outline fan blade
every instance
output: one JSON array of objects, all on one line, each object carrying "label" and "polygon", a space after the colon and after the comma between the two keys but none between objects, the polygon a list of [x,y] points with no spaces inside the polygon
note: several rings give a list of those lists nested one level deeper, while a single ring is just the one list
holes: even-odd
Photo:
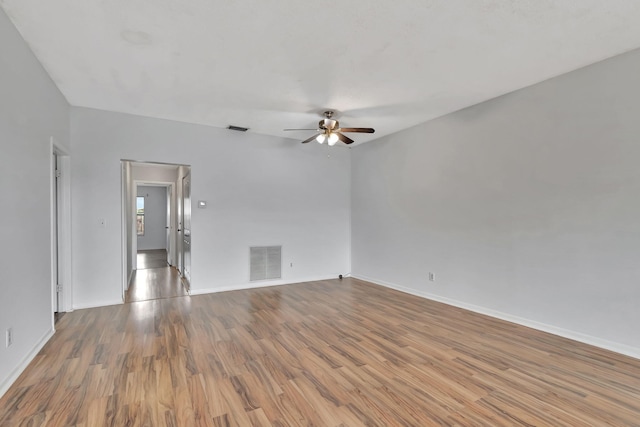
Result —
[{"label": "fan blade", "polygon": [[372,128],[342,128],[337,131],[342,132],[347,132],[366,133],[373,133],[376,131]]},{"label": "fan blade", "polygon": [[315,131],[319,130],[316,128],[312,128],[314,129],[283,129],[283,131]]},{"label": "fan blade", "polygon": [[317,136],[322,135],[322,133],[319,133],[311,137],[306,140],[302,141],[303,144],[306,143],[310,142],[317,138]]},{"label": "fan blade", "polygon": [[350,144],[354,142],[352,139],[338,132],[332,132],[338,136],[339,140],[346,144]]}]

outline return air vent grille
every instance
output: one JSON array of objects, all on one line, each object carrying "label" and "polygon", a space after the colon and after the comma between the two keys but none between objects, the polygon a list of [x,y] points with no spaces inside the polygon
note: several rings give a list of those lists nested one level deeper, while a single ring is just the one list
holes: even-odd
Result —
[{"label": "return air vent grille", "polygon": [[249,129],[248,128],[239,126],[232,125],[228,125],[227,129],[241,132],[245,132]]},{"label": "return air vent grille", "polygon": [[277,279],[281,278],[281,267],[282,263],[281,258],[282,246],[269,246],[267,247],[250,247],[250,281],[266,280],[271,279]]}]

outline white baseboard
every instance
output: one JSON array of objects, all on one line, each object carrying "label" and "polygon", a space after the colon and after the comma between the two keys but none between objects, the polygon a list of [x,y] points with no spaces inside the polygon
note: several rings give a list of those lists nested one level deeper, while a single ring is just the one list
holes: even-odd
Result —
[{"label": "white baseboard", "polygon": [[24,357],[20,363],[11,373],[0,385],[0,399],[10,387],[18,378],[48,341],[54,334],[54,330],[50,328],[40,339],[28,354]]},{"label": "white baseboard", "polygon": [[190,289],[190,295],[198,295],[222,292],[237,290],[241,290],[254,289],[266,287],[286,285],[290,284],[326,280],[337,279],[337,276],[321,276],[323,277],[306,278],[293,281],[285,281],[281,280],[273,281],[265,281],[245,283],[236,285],[213,288],[195,289]]},{"label": "white baseboard", "polygon": [[420,291],[392,283],[367,277],[360,275],[352,275],[351,277],[420,297],[446,304],[517,324],[594,346],[635,358],[640,360],[640,348],[638,348],[573,331],[547,324],[487,308]]},{"label": "white baseboard", "polygon": [[84,309],[101,307],[115,305],[123,304],[124,302],[121,300],[111,300],[113,301],[109,301],[97,303],[82,304],[76,305],[73,306],[73,310],[77,310]]}]

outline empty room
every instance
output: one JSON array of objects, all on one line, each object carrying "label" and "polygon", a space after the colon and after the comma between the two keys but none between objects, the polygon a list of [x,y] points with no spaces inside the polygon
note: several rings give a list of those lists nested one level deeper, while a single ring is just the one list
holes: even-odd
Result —
[{"label": "empty room", "polygon": [[632,1],[363,1],[311,3],[290,0],[233,2],[0,0],[0,162],[2,293],[0,308],[0,426],[640,426],[640,4]]}]

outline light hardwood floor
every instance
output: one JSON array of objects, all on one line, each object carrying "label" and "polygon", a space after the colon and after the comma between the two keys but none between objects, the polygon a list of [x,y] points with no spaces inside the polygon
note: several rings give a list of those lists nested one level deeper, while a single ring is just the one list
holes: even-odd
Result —
[{"label": "light hardwood floor", "polygon": [[168,298],[188,295],[177,270],[166,263],[167,255],[165,250],[147,250],[137,252],[137,270],[134,271],[129,288],[125,296],[125,302],[144,301],[154,299]]},{"label": "light hardwood floor", "polygon": [[172,267],[163,267],[161,268],[153,268],[138,270],[134,272],[130,286],[126,294],[126,303],[132,302],[175,297],[188,295],[183,285],[178,271]]},{"label": "light hardwood floor", "polygon": [[57,333],[0,401],[0,425],[5,426],[308,426],[640,426],[640,361],[569,340],[352,279],[345,279],[150,301],[76,311],[61,318]]},{"label": "light hardwood floor", "polygon": [[168,266],[167,259],[167,251],[164,249],[156,249],[152,250],[141,250],[137,252],[136,263],[136,268],[139,270],[153,268],[160,268]]}]

